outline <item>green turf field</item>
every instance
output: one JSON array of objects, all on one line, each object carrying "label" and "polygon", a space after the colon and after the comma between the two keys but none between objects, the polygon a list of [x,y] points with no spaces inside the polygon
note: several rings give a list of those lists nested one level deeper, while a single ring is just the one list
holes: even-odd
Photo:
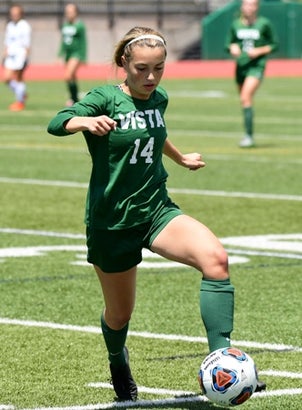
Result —
[{"label": "green turf field", "polygon": [[[302,387],[302,316],[302,84],[301,79],[266,79],[256,98],[256,148],[243,150],[236,147],[242,135],[242,123],[238,97],[232,80],[166,80],[162,83],[170,94],[170,102],[166,117],[170,139],[184,152],[202,152],[207,167],[194,173],[165,160],[170,177],[168,184],[172,197],[185,211],[208,225],[223,242],[230,255],[232,281],[236,287],[235,326],[232,343],[252,355],[259,369],[260,376],[268,385],[267,394],[256,394],[241,408],[257,410],[301,409]],[[91,163],[81,134],[60,139],[47,134],[46,127],[52,116],[63,106],[66,96],[64,82],[29,82],[28,86],[29,98],[25,112],[11,113],[6,109],[13,97],[2,84],[0,107],[0,340],[1,352],[0,375],[0,410],[55,408],[85,410],[132,407],[127,403],[115,403],[113,391],[108,383],[109,372],[104,343],[100,333],[99,318],[103,303],[99,284],[92,268],[85,263],[85,244],[83,218],[85,196]],[[204,329],[199,318],[199,274],[192,269],[174,264],[146,253],[138,278],[136,308],[131,322],[128,343],[133,374],[139,387],[139,400],[134,406],[139,408],[217,409],[198,394],[197,373],[200,363],[208,352]],[[81,90],[86,91],[97,83],[81,81]]]}]

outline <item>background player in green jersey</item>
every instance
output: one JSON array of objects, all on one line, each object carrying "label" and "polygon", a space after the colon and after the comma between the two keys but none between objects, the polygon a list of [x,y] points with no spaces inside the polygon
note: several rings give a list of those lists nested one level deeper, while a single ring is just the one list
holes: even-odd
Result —
[{"label": "background player in green jersey", "polygon": [[64,75],[70,96],[70,98],[65,105],[69,106],[78,101],[78,95],[77,72],[82,63],[86,62],[87,55],[87,51],[86,28],[83,22],[78,17],[79,12],[78,7],[74,4],[70,3],[65,6],[65,21],[63,24],[61,31],[61,41],[59,53],[59,56],[64,58],[65,62],[65,73]]},{"label": "background player in green jersey", "polygon": [[266,63],[266,56],[272,52],[277,48],[277,41],[270,21],[266,17],[258,16],[259,0],[242,0],[241,11],[241,16],[233,22],[227,41],[227,48],[232,56],[236,59],[236,81],[239,89],[241,105],[243,112],[245,135],[240,142],[240,147],[250,147],[254,146],[253,130],[253,98],[256,91],[260,85],[264,74]]},{"label": "background player in green jersey", "polygon": [[230,345],[230,337],[233,327],[233,309],[234,289],[230,281],[227,254],[216,236],[202,223],[184,214],[169,198],[166,186],[167,173],[163,165],[162,159],[163,153],[185,169],[197,170],[205,166],[200,153],[183,154],[168,140],[164,117],[168,101],[167,93],[159,85],[164,71],[166,56],[166,42],[159,32],[143,27],[133,27],[117,45],[114,57],[116,65],[125,69],[126,77],[122,83],[95,88],[79,102],[60,111],[51,121],[48,127],[50,133],[59,136],[69,135],[80,131],[84,134],[92,160],[92,169],[87,198],[86,213],[88,261],[93,264],[101,284],[105,305],[101,318],[102,331],[107,349],[113,386],[119,399],[137,400],[137,387],[130,370],[128,351],[125,346],[129,323],[135,303],[137,266],[142,260],[142,248],[148,248],[164,257],[196,268],[202,275],[200,294],[200,312],[207,334],[210,351]]}]

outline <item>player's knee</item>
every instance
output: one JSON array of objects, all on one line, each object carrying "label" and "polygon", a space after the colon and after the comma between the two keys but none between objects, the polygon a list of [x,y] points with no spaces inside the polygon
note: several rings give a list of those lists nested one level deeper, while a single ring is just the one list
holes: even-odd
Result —
[{"label": "player's knee", "polygon": [[247,101],[246,97],[241,95],[240,96],[240,102],[242,107],[244,107],[246,105]]},{"label": "player's knee", "polygon": [[228,263],[228,255],[223,247],[219,247],[214,249],[209,256],[209,262],[206,267],[203,271],[203,277],[207,279],[218,280],[225,280],[229,278]]},{"label": "player's knee", "polygon": [[252,100],[251,96],[245,93],[240,95],[240,102],[242,107],[247,107],[251,106],[252,102]]},{"label": "player's knee", "polygon": [[111,316],[109,321],[107,321],[111,323],[108,323],[109,327],[115,330],[119,330],[125,327],[130,320],[131,318],[131,313],[123,312],[121,312],[117,314]]},{"label": "player's knee", "polygon": [[218,273],[221,277],[218,279],[225,279],[229,276],[228,269],[228,255],[224,248],[222,246],[220,249],[216,251],[216,261]]},{"label": "player's knee", "polygon": [[73,82],[76,81],[76,72],[73,70],[66,70],[65,75],[64,73],[64,77],[65,81],[69,82]]}]

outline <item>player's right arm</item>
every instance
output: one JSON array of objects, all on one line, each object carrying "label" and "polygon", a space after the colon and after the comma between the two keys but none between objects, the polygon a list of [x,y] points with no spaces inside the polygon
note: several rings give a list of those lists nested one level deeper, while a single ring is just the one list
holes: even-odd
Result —
[{"label": "player's right arm", "polygon": [[240,56],[241,52],[240,46],[236,43],[233,43],[229,45],[229,53],[230,53],[232,57],[236,58]]},{"label": "player's right arm", "polygon": [[64,128],[70,133],[75,133],[81,131],[88,131],[95,135],[102,136],[108,134],[112,130],[116,128],[117,122],[105,115],[102,115],[97,117],[78,117],[76,116],[71,118],[64,123]]},{"label": "player's right arm", "polygon": [[116,122],[107,116],[103,115],[94,117],[72,115],[70,112],[63,110],[56,115],[50,122],[48,126],[47,131],[51,134],[57,136],[64,136],[72,134],[81,131],[88,131],[95,135],[102,136],[107,134],[116,127]]},{"label": "player's right arm", "polygon": [[71,107],[65,108],[60,111],[53,117],[48,126],[47,131],[51,134],[57,136],[66,136],[75,133],[88,131],[95,135],[101,136],[107,134],[117,126],[116,122],[108,116],[105,108],[106,104],[106,93],[102,87],[93,90],[86,95],[82,100]]},{"label": "player's right arm", "polygon": [[241,53],[241,50],[239,42],[237,36],[235,21],[234,21],[231,26],[227,36],[226,39],[225,46],[225,50],[230,53],[231,56],[235,58],[239,57]]}]

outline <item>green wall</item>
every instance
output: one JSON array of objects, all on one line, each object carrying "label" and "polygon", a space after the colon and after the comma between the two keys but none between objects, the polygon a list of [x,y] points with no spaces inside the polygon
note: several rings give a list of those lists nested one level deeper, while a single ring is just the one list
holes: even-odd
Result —
[{"label": "green wall", "polygon": [[[265,16],[271,20],[277,35],[279,43],[279,49],[271,55],[271,58],[302,58],[302,4],[289,2],[284,3],[280,1],[267,0],[261,2],[259,14]],[[233,19],[239,16],[241,1],[233,1],[226,6],[207,16],[201,21],[201,59],[225,59],[230,58],[228,54],[224,49],[226,37],[230,26]]]}]

